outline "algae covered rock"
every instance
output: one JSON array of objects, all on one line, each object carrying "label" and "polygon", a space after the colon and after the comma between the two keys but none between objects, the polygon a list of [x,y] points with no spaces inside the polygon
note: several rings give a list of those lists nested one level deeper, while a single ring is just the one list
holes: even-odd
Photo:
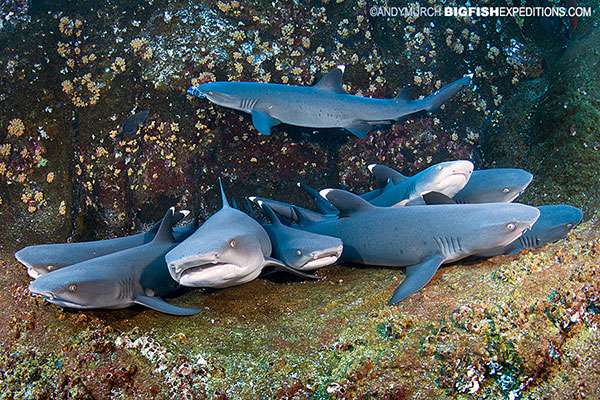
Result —
[{"label": "algae covered rock", "polygon": [[396,269],[341,266],[320,270],[320,282],[289,282],[262,280],[221,291],[190,291],[170,302],[204,308],[201,313],[189,318],[176,318],[141,308],[79,313],[66,311],[29,296],[22,267],[4,254],[0,282],[10,290],[0,291],[0,300],[5,310],[0,318],[0,351],[1,392],[9,397],[59,397],[76,392],[81,398],[110,396],[172,398],[419,398],[571,398],[575,392],[583,398],[592,397],[600,388],[599,376],[594,372],[600,362],[598,260],[600,256],[600,227],[597,216],[573,231],[568,239],[540,250],[473,263],[460,263],[444,267],[424,290],[395,307],[387,306],[387,299],[404,275]]}]

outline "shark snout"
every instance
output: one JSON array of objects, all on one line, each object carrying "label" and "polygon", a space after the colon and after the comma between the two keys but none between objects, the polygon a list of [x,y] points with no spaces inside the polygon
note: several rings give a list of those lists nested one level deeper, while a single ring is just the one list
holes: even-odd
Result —
[{"label": "shark snout", "polygon": [[523,210],[518,217],[516,221],[517,228],[523,232],[532,228],[535,223],[540,216],[540,212],[537,208],[528,206],[522,206]]},{"label": "shark snout", "polygon": [[454,161],[449,165],[444,168],[448,171],[448,175],[463,175],[468,178],[472,173],[475,166],[469,161],[463,160],[458,161]]},{"label": "shark snout", "polygon": [[177,274],[181,274],[183,272],[188,269],[197,267],[205,265],[213,265],[218,263],[220,257],[219,253],[215,252],[211,252],[209,253],[193,255],[173,260],[169,263],[169,267]]},{"label": "shark snout", "polygon": [[42,281],[40,280],[35,280],[30,283],[28,288],[31,293],[36,296],[40,296],[50,300],[53,300],[55,297],[54,293],[47,287],[43,283],[39,283]]}]

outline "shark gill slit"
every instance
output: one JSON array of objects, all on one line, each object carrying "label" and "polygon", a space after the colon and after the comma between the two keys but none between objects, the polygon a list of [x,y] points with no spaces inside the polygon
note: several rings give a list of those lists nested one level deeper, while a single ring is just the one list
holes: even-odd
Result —
[{"label": "shark gill slit", "polygon": [[446,257],[450,257],[454,256],[463,252],[462,244],[459,237],[445,236],[438,237],[434,237],[434,241],[435,241],[441,253]]}]

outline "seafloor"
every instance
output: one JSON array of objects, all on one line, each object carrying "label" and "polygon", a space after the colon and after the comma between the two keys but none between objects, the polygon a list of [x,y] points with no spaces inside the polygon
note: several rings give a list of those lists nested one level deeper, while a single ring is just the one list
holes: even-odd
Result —
[{"label": "seafloor", "polygon": [[[384,1],[227,1],[157,0],[144,2],[7,0],[0,4],[0,308],[0,399],[91,398],[467,398],[594,399],[600,391],[598,313],[600,246],[600,24],[597,0],[575,2],[593,8],[592,18],[386,18],[370,16],[369,7]],[[340,266],[320,271],[321,282],[258,281],[222,291],[188,291],[170,302],[204,307],[203,314],[178,319],[140,308],[108,312],[68,313],[29,296],[25,269],[13,259],[14,250],[33,243],[104,238],[139,231],[162,216],[167,206],[188,207],[204,219],[219,206],[215,180],[222,175],[232,198],[256,194],[308,204],[295,182],[302,181],[319,188],[342,185],[356,191],[369,189],[368,164],[382,161],[410,174],[432,163],[457,158],[473,159],[477,167],[519,167],[529,169],[536,177],[520,201],[535,204],[568,202],[584,209],[587,220],[564,241],[527,254],[445,267],[424,291],[393,308],[385,302],[403,274],[395,269]],[[185,95],[190,84],[226,79],[308,84],[339,63],[346,65],[345,82],[348,92],[389,98],[410,85],[414,97],[427,94],[466,73],[475,73],[474,84],[433,114],[413,116],[359,140],[340,130],[312,130],[279,125],[270,137],[259,136],[246,116]],[[150,109],[145,126],[135,134],[122,133],[120,127],[128,114]],[[429,4],[463,4],[467,2],[430,0]]]}]

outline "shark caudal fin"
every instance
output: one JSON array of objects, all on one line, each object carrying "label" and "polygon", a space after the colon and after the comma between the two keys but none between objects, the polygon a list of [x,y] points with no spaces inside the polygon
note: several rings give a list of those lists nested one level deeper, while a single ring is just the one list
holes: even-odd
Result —
[{"label": "shark caudal fin", "polygon": [[467,74],[461,78],[443,87],[437,91],[422,100],[423,104],[422,109],[426,111],[433,111],[437,109],[444,103],[460,91],[471,83],[474,74]]}]

